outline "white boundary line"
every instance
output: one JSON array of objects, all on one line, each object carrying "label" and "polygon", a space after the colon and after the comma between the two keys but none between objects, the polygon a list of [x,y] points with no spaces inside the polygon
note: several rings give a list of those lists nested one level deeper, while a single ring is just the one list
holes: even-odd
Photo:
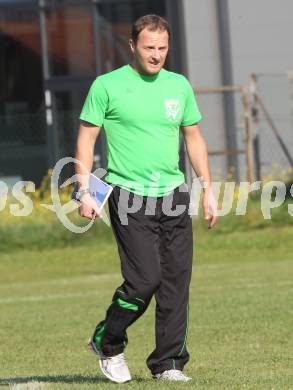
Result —
[{"label": "white boundary line", "polygon": [[[50,279],[34,281],[23,282],[9,283],[1,283],[0,289],[10,288],[25,287],[32,286],[57,285],[64,285],[78,283],[85,283],[98,281],[102,279],[109,279],[122,277],[121,273],[115,272],[117,273],[108,273],[87,275],[78,277],[54,279]],[[207,269],[224,269],[228,266],[233,265],[233,262],[229,263],[225,263],[217,264],[213,263],[209,264],[199,264],[195,263],[193,266],[194,273],[193,277],[200,277],[199,272],[203,272]],[[287,262],[291,264],[292,260],[287,259],[285,260],[279,260],[278,262],[282,263]],[[262,264],[266,262],[258,262],[258,264]],[[249,261],[246,265],[250,265]]]},{"label": "white boundary line", "polygon": [[71,293],[57,294],[39,295],[35,295],[23,297],[8,298],[0,299],[0,304],[20,303],[21,302],[37,302],[55,300],[64,299],[83,298],[87,298],[91,296],[97,296],[99,295],[97,291],[90,291],[92,292],[82,293]]},{"label": "white boundary line", "polygon": [[120,273],[108,273],[110,274],[105,274],[89,275],[80,277],[53,279],[42,280],[30,282],[8,283],[2,284],[0,285],[0,289],[3,288],[12,288],[32,286],[55,285],[53,284],[59,285],[63,284],[62,285],[78,283],[85,283],[98,281],[102,279],[111,279],[117,277],[122,277]]},{"label": "white boundary line", "polygon": [[12,390],[35,390],[44,389],[48,384],[44,382],[32,381],[31,382],[23,383],[15,383],[17,384],[10,383],[11,387]]},{"label": "white boundary line", "polygon": [[[86,298],[99,295],[98,291],[89,291],[85,293],[68,293],[58,294],[36,295],[28,296],[24,297],[20,297],[8,298],[0,299],[0,304],[5,304],[25,302],[37,302],[54,300],[65,299],[82,298]],[[291,286],[293,287],[293,282],[289,280],[287,280],[274,283],[253,283],[244,285],[240,284],[229,284],[209,287],[203,288],[199,287],[189,289],[192,291],[196,291],[199,293],[204,292],[224,290],[239,290],[243,289],[272,287]]]}]

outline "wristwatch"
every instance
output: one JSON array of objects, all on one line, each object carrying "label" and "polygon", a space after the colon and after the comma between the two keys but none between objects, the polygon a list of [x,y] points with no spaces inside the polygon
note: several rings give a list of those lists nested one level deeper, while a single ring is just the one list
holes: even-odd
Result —
[{"label": "wristwatch", "polygon": [[75,200],[80,202],[83,195],[88,194],[86,193],[90,193],[90,189],[88,188],[84,189],[81,190],[77,189],[73,192],[72,197]]}]

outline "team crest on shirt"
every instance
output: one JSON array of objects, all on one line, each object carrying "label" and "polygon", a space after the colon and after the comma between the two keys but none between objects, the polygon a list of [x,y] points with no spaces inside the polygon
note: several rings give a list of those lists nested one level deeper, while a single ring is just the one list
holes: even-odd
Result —
[{"label": "team crest on shirt", "polygon": [[168,119],[176,120],[180,110],[180,101],[177,99],[165,99],[164,101],[165,105],[166,115]]}]

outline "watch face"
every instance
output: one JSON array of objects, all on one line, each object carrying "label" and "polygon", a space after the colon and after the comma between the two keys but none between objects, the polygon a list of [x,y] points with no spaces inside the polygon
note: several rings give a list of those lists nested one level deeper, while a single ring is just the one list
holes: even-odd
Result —
[{"label": "watch face", "polygon": [[78,188],[79,187],[75,186],[73,191],[71,195],[71,198],[76,201],[77,201],[79,200],[78,195]]},{"label": "watch face", "polygon": [[80,198],[85,194],[90,192],[89,189],[81,190],[80,191],[76,185],[74,189],[74,190],[71,196],[72,199],[78,201],[80,201]]},{"label": "watch face", "polygon": [[79,201],[81,196],[82,196],[83,192],[84,191],[80,191],[78,188],[78,186],[75,186],[72,194],[71,197],[74,200]]},{"label": "watch face", "polygon": [[76,197],[79,201],[80,199],[83,194],[83,192],[81,191],[77,191],[76,196]]}]

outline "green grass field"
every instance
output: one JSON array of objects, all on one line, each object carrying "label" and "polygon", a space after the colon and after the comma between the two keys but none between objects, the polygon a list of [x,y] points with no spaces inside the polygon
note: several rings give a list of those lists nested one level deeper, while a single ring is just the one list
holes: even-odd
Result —
[{"label": "green grass field", "polygon": [[[86,240],[74,236],[67,240],[65,246],[59,245],[54,246],[22,245],[8,248],[0,253],[0,302],[1,316],[0,339],[0,386],[9,386],[15,389],[100,389],[114,388],[149,389],[185,388],[202,389],[293,389],[293,350],[292,333],[293,249],[292,228],[288,226],[273,226],[260,230],[255,229],[237,230],[237,222],[232,230],[221,227],[214,231],[207,231],[195,222],[195,259],[191,289],[188,345],[191,358],[184,372],[194,378],[192,382],[185,384],[154,382],[145,364],[145,359],[154,347],[154,301],[142,318],[137,321],[127,332],[130,340],[126,352],[130,369],[134,379],[131,383],[123,385],[110,384],[100,373],[95,357],[87,351],[86,344],[96,322],[101,319],[111,299],[113,290],[121,280],[115,244],[111,235],[107,233],[100,238]],[[47,241],[46,232],[39,232],[39,240]],[[20,235],[13,239],[26,242]]]}]

